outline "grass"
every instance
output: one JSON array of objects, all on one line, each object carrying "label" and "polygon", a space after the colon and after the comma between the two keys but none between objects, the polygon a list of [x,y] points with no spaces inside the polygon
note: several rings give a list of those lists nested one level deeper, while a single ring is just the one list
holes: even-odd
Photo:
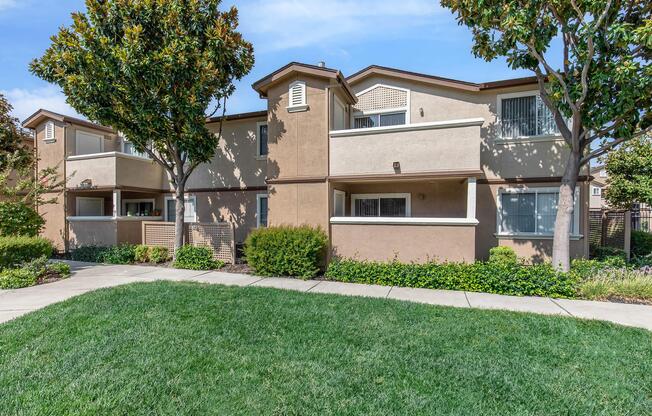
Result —
[{"label": "grass", "polygon": [[581,298],[600,300],[634,300],[638,302],[652,304],[652,275],[633,270],[623,269],[608,269],[599,272],[598,274],[580,283],[578,289],[578,294]]},{"label": "grass", "polygon": [[652,410],[652,332],[603,323],[548,316],[438,307],[378,299],[368,299],[297,293],[263,288],[232,288],[186,283],[140,283],[97,291],[52,306],[0,326],[0,408],[3,414],[267,414],[325,415],[450,414],[462,415],[503,414],[540,415],[551,414],[650,414]]}]

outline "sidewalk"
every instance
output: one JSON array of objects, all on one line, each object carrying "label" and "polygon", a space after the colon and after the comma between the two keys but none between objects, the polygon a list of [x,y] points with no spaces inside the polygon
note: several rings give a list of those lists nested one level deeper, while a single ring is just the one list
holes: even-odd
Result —
[{"label": "sidewalk", "polygon": [[146,266],[98,265],[89,263],[70,262],[73,275],[68,279],[53,283],[21,289],[9,290],[0,290],[0,324],[46,306],[96,289],[137,282],[150,282],[158,280],[185,281],[227,285],[268,287],[306,292],[385,298],[429,304],[467,308],[496,309],[602,320],[652,330],[652,306],[623,304],[617,303],[532,297],[521,297],[469,292],[406,288],[312,280],[307,281],[287,278],[264,278],[244,274],[168,269]]}]

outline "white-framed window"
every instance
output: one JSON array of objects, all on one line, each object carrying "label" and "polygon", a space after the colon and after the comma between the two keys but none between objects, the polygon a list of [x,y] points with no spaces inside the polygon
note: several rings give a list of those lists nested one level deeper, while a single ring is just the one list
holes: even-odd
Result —
[{"label": "white-framed window", "polygon": [[77,130],[75,136],[75,154],[78,155],[94,154],[103,152],[104,142],[104,137],[101,135],[90,133],[85,131]]},{"label": "white-framed window", "polygon": [[307,99],[306,84],[304,81],[295,81],[289,84],[288,105],[287,109],[291,112],[304,111],[308,109],[307,103]]},{"label": "white-framed window", "polygon": [[351,210],[352,216],[359,217],[411,217],[411,197],[409,193],[385,193],[383,194],[355,194],[351,195]]},{"label": "white-framed window", "polygon": [[360,128],[367,128],[391,126],[402,125],[406,125],[406,111],[401,111],[397,112],[393,112],[369,114],[358,115],[354,116],[354,124],[353,128],[359,129]]},{"label": "white-framed window", "polygon": [[256,211],[257,227],[268,227],[268,194],[257,194],[257,206]]},{"label": "white-framed window", "polygon": [[[185,198],[185,202],[184,206],[185,210],[184,215],[184,222],[187,223],[197,222],[196,205],[196,197],[193,195],[187,195]],[[164,217],[167,222],[175,222],[176,218],[176,200],[173,196],[169,196],[165,198],[165,208]]]},{"label": "white-framed window", "polygon": [[147,153],[137,151],[135,148],[133,143],[126,138],[122,136],[121,143],[122,149],[122,153],[126,154],[140,157],[144,158],[151,159]]},{"label": "white-framed window", "polygon": [[266,157],[268,154],[268,124],[265,122],[258,122],[256,128],[256,138],[257,154],[256,152],[257,157]]},{"label": "white-framed window", "polygon": [[559,135],[559,131],[556,124],[552,113],[545,104],[541,98],[539,93],[535,91],[529,91],[516,93],[498,95],[498,99],[497,108],[501,131],[501,138],[508,139],[524,138],[542,136],[552,136]]},{"label": "white-framed window", "polygon": [[45,123],[44,132],[44,141],[47,143],[53,142],[56,140],[55,133],[55,124],[53,121],[49,121]]},{"label": "white-framed window", "polygon": [[593,196],[601,196],[601,188],[596,186],[591,186],[591,192]]},{"label": "white-framed window", "polygon": [[[557,211],[559,188],[545,187],[547,188],[510,188],[498,190],[497,209],[497,235],[516,235],[549,236],[553,235]],[[575,206],[571,227],[571,232],[574,236],[579,234],[579,189],[576,189]]]},{"label": "white-framed window", "polygon": [[346,128],[347,108],[345,104],[334,94],[333,111],[333,130],[343,130]]},{"label": "white-framed window", "polygon": [[608,176],[608,174],[606,170],[604,169],[600,171],[599,176],[603,178],[609,177]]},{"label": "white-framed window", "polygon": [[334,190],[333,201],[333,216],[337,217],[341,217],[345,216],[345,212],[346,194],[344,191]]},{"label": "white-framed window", "polygon": [[76,216],[89,217],[97,217],[104,216],[104,198],[98,197],[76,197]]},{"label": "white-framed window", "polygon": [[122,199],[122,216],[152,216],[155,209],[155,199]]}]

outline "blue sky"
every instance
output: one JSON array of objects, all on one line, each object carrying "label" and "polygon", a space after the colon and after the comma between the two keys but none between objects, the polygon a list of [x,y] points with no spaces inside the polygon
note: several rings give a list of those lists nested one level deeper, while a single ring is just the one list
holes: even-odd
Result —
[{"label": "blue sky", "polygon": [[[238,83],[236,92],[227,104],[227,114],[265,109],[265,104],[250,87],[253,82],[292,60],[314,64],[324,60],[329,67],[338,68],[347,76],[371,64],[375,64],[470,81],[478,82],[532,75],[526,71],[512,71],[503,60],[488,62],[473,57],[471,50],[471,37],[468,28],[458,26],[449,10],[441,9],[437,0],[406,0],[398,1],[376,0],[248,0],[244,1],[225,1],[225,7],[235,3],[240,12],[240,29],[246,38],[254,44],[256,65],[248,76]],[[28,64],[32,59],[40,56],[49,45],[49,38],[61,26],[70,24],[70,12],[85,10],[84,0],[0,0],[0,90],[14,106],[14,115],[22,119],[41,107],[71,115],[77,114],[65,103],[65,98],[58,88],[39,79],[29,73]]]}]

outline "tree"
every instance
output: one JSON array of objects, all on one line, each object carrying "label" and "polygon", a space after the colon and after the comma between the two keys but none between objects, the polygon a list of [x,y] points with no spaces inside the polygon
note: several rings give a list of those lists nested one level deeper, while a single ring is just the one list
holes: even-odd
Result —
[{"label": "tree", "polygon": [[176,200],[175,249],[184,244],[183,234],[185,187],[188,179],[197,166],[213,158],[219,137],[209,132],[205,125],[207,108],[213,105],[224,113],[225,100],[234,92],[233,81],[242,78],[253,66],[253,47],[237,32],[238,16],[235,6],[225,13],[219,10],[220,0],[86,0],[87,13],[74,13],[72,26],[60,30],[43,56],[31,63],[30,68],[34,74],[61,87],[73,108],[93,121],[110,126],[121,132],[133,143],[136,150],[147,154],[167,172]]},{"label": "tree", "polygon": [[18,120],[10,115],[13,108],[3,95],[0,93],[0,171],[5,171],[10,164],[15,168],[30,164],[32,159],[32,149],[25,144],[32,139],[28,132],[21,128]]},{"label": "tree", "polygon": [[606,190],[606,198],[610,205],[620,208],[629,209],[636,203],[644,203],[652,206],[652,137],[647,136],[638,138],[622,145],[617,149],[609,154],[606,159],[606,169],[608,173],[608,186]]},{"label": "tree", "polygon": [[[607,0],[442,0],[441,4],[454,12],[459,22],[471,28],[474,42],[472,50],[476,56],[489,60],[504,56],[511,67],[532,70],[536,77],[541,98],[552,113],[556,124],[569,150],[564,173],[561,181],[553,245],[553,264],[560,270],[569,270],[569,244],[575,192],[580,171],[591,159],[602,156],[618,145],[650,130],[652,122],[652,71],[650,64],[652,53],[652,3],[638,0],[617,1]],[[551,47],[552,41],[560,43],[559,54],[554,55],[556,49]],[[561,62],[560,67],[555,67],[554,62]]]}]

